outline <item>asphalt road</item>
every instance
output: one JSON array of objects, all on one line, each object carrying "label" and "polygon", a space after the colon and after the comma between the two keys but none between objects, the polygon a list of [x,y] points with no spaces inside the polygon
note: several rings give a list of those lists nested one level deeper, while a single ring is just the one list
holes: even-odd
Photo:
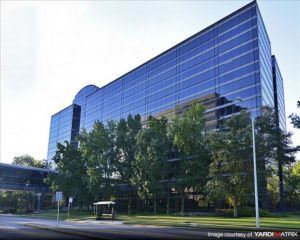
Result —
[{"label": "asphalt road", "polygon": [[[91,220],[87,221],[60,221],[58,229],[56,226],[56,220],[52,220],[24,217],[9,215],[0,215],[0,239],[18,239],[22,240],[33,239],[95,239],[217,239],[218,234],[226,233],[228,234],[232,234],[231,237],[222,237],[218,239],[245,239],[242,234],[247,234],[247,232],[233,230],[211,229],[187,228],[155,226],[131,225],[127,225],[117,221],[97,221]],[[233,234],[241,234],[235,236]],[[247,238],[251,240],[255,238]]]},{"label": "asphalt road", "polygon": [[28,239],[102,239],[202,239],[207,238],[207,231],[196,229],[152,226],[132,225],[126,225],[116,221],[113,222],[109,221],[93,221],[95,220],[74,222],[66,221],[59,221],[59,228],[56,228],[56,220],[51,220],[16,216],[12,215],[0,215],[0,239],[19,239],[23,240]]},{"label": "asphalt road", "polygon": [[31,222],[42,223],[47,223],[47,220],[30,218],[18,217],[7,215],[0,215],[0,239],[17,239],[24,240],[31,239],[33,240],[40,239],[84,239],[86,238],[62,233],[46,230],[39,229],[26,226],[24,224]]}]

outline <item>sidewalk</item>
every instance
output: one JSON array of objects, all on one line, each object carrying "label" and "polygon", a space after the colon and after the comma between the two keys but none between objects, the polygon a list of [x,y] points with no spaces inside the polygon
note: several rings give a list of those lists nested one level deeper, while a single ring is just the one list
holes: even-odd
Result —
[{"label": "sidewalk", "polygon": [[98,224],[99,226],[99,224],[103,225],[101,224],[115,225],[119,225],[123,224],[123,221],[113,220],[115,221],[107,220],[91,220],[93,219],[85,220],[78,220],[80,221],[68,220],[69,219],[65,220],[66,222],[79,223],[85,223]]}]

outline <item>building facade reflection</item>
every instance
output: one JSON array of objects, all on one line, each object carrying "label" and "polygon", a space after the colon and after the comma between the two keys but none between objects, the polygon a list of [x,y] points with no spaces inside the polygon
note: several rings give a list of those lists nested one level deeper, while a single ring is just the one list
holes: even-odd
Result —
[{"label": "building facade reflection", "polygon": [[[51,119],[48,153],[47,160],[51,160],[55,153],[57,143],[67,140],[76,146],[76,136],[80,130],[84,128],[89,132],[96,120],[104,122],[125,118],[130,114],[140,114],[144,121],[149,115],[160,116],[165,116],[170,119],[186,110],[194,102],[202,102],[206,108],[207,129],[217,129],[224,119],[243,109],[249,109],[254,117],[260,115],[262,106],[267,105],[278,110],[280,127],[285,129],[285,117],[283,87],[283,82],[276,59],[272,57],[270,41],[261,16],[257,3],[254,1],[173,47],[127,73],[110,83],[100,88],[93,85],[86,86],[78,92],[70,106],[53,115]],[[242,102],[236,103],[238,97],[242,98]]]}]

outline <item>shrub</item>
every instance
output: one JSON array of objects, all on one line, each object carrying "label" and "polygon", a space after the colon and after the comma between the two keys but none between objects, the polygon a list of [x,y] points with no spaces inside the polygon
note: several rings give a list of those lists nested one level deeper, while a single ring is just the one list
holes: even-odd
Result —
[{"label": "shrub", "polygon": [[30,209],[17,209],[17,213],[20,214],[29,214],[34,212]]},{"label": "shrub", "polygon": [[217,215],[227,217],[232,217],[233,215],[233,209],[216,209],[216,211]]},{"label": "shrub", "polygon": [[29,209],[26,209],[26,214],[30,214],[33,213],[33,210]]},{"label": "shrub", "polygon": [[[242,208],[238,208],[238,217],[255,217],[255,208],[249,207],[246,207]],[[227,217],[233,217],[233,209],[216,209],[216,211],[217,215]],[[270,211],[261,209],[259,211],[259,216],[262,217],[268,217],[271,215]]]},{"label": "shrub", "polygon": [[11,213],[12,214],[16,214],[17,213],[17,209],[15,208],[6,208],[8,209],[4,209],[2,212],[3,214],[7,214]]}]

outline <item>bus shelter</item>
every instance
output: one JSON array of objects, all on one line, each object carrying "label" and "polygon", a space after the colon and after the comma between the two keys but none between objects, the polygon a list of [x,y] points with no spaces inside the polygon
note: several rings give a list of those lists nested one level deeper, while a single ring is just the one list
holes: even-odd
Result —
[{"label": "bus shelter", "polygon": [[104,220],[106,219],[117,220],[117,215],[116,202],[110,201],[98,201],[100,202],[93,203],[96,216],[96,220]]}]

